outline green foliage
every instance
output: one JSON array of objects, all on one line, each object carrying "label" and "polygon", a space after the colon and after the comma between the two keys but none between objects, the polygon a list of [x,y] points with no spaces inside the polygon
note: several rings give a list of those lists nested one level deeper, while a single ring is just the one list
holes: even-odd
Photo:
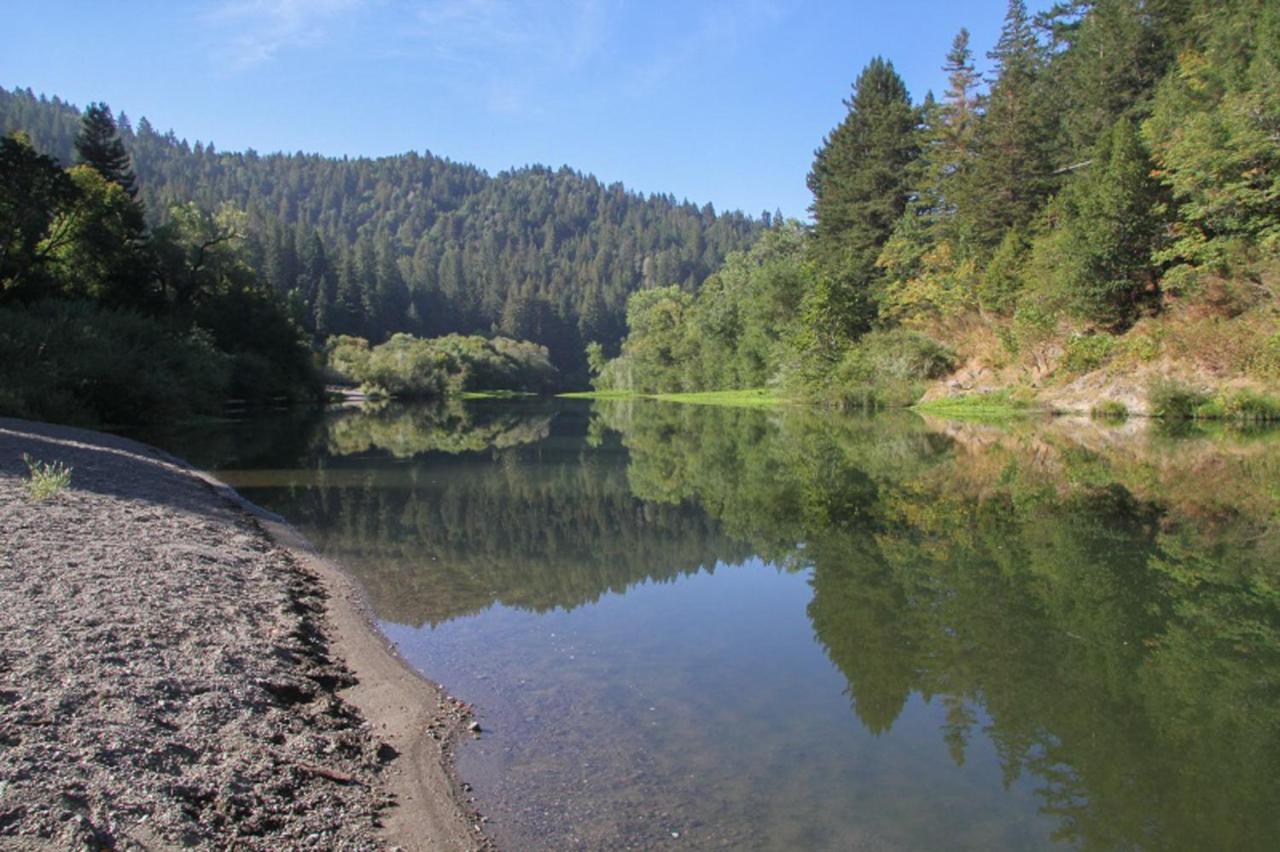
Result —
[{"label": "green foliage", "polygon": [[1042,53],[1023,0],[1010,0],[998,44],[987,56],[996,64],[996,75],[985,101],[985,110],[977,132],[978,153],[968,182],[967,205],[957,211],[964,229],[983,252],[994,249],[1009,229],[1029,226],[1054,188],[1053,167],[1051,156],[1052,122],[1040,90],[1043,69]]},{"label": "green foliage", "polygon": [[780,223],[764,235],[749,252],[731,254],[722,269],[709,279],[696,297],[675,286],[642,291],[633,295],[628,306],[629,333],[617,359],[601,364],[592,384],[599,390],[625,390],[648,393],[760,387],[775,382],[805,348],[796,342],[807,326],[797,318],[813,278],[808,258],[806,233],[794,222]]},{"label": "green foliage", "polygon": [[1006,232],[983,272],[976,289],[979,303],[985,310],[998,314],[1012,314],[1016,308],[1023,285],[1022,271],[1030,245],[1025,233],[1016,227]]},{"label": "green foliage", "polygon": [[34,459],[28,453],[23,453],[22,458],[28,468],[29,476],[26,486],[27,493],[31,499],[39,501],[49,498],[70,485],[73,468],[61,462],[45,462]]},{"label": "green foliage", "polygon": [[78,160],[93,169],[107,181],[117,184],[132,199],[138,194],[129,156],[117,132],[116,124],[110,110],[105,103],[91,103],[85,111],[75,145]]},{"label": "green foliage", "polygon": [[[94,107],[85,116],[80,148],[84,163],[63,171],[52,159],[37,155],[20,135],[0,142],[0,160],[6,169],[0,187],[0,223],[10,227],[0,258],[0,301],[6,305],[2,363],[22,365],[21,374],[0,393],[0,406],[47,419],[126,424],[153,418],[211,412],[223,396],[260,402],[316,396],[321,388],[300,328],[253,274],[242,213],[225,206],[213,215],[190,204],[174,207],[168,224],[148,234],[142,206],[131,197],[132,177],[108,110]],[[48,394],[40,392],[36,377],[47,380]]]},{"label": "green foliage", "polygon": [[1115,338],[1106,334],[1087,334],[1085,335],[1074,335],[1066,342],[1063,365],[1070,373],[1085,373],[1099,368],[1106,362],[1115,347]]},{"label": "green foliage", "polygon": [[955,354],[941,344],[920,333],[904,329],[869,332],[847,351],[831,373],[828,383],[815,391],[819,398],[840,408],[905,407],[915,402],[923,391],[925,381],[938,378],[954,369],[956,364]]},{"label": "green foliage", "polygon": [[1278,331],[1265,340],[1263,344],[1250,360],[1249,368],[1252,373],[1262,378],[1280,378],[1280,331]]},{"label": "green foliage", "polygon": [[1091,407],[1090,414],[1094,419],[1113,420],[1123,420],[1128,418],[1129,414],[1127,406],[1122,402],[1115,400],[1104,400]]},{"label": "green foliage", "polygon": [[363,338],[346,335],[340,335],[328,338],[325,347],[326,367],[332,379],[342,382],[359,383],[368,372],[370,349],[368,341]]},{"label": "green foliage", "polygon": [[1124,328],[1132,323],[1144,303],[1156,296],[1155,273],[1151,257],[1161,222],[1155,212],[1158,190],[1150,176],[1151,166],[1134,125],[1122,118],[1100,139],[1094,150],[1092,166],[1073,180],[1065,200],[1064,249],[1066,263],[1061,275],[1077,313],[1090,321],[1111,327]]},{"label": "green foliage", "polygon": [[1181,53],[1176,68],[1160,83],[1152,116],[1143,128],[1163,181],[1171,188],[1177,204],[1176,240],[1159,254],[1160,261],[1227,271],[1234,265],[1247,269],[1255,251],[1271,257],[1280,256],[1280,218],[1275,214],[1280,193],[1280,146],[1275,142],[1280,123],[1280,12],[1273,3],[1238,0],[1218,6],[1201,8],[1195,23],[1204,30],[1203,40]]},{"label": "green foliage", "polygon": [[149,420],[178,419],[217,412],[231,382],[231,357],[215,348],[211,335],[123,309],[113,309],[87,302],[43,301],[27,306],[0,306],[0,365],[22,365],[22,369],[8,369],[0,397],[0,411],[8,415],[41,420],[85,424],[134,424]]},{"label": "green foliage", "polygon": [[50,233],[54,218],[74,200],[79,190],[54,159],[37,153],[26,134],[16,132],[0,139],[0,241],[0,298],[31,298],[52,290],[50,263],[52,253],[58,249],[65,238],[59,233]]},{"label": "green foliage", "polygon": [[[747,249],[762,229],[760,221],[737,212],[720,212],[668,196],[636,193],[569,169],[532,166],[494,174],[424,152],[377,158],[329,158],[313,155],[222,152],[157,131],[145,119],[118,132],[137,172],[139,194],[157,224],[164,224],[175,202],[214,211],[226,204],[245,212],[244,240],[251,245],[251,269],[281,300],[294,304],[294,315],[316,339],[350,333],[380,343],[397,331],[430,338],[450,334],[500,334],[541,343],[566,376],[585,383],[584,346],[593,339],[614,352],[625,330],[625,301],[636,290],[674,283],[692,292],[730,253]],[[0,91],[0,133],[26,128],[40,150],[70,163],[80,115],[63,101],[38,98],[29,91]]]},{"label": "green foliage", "polygon": [[452,335],[431,339],[421,339],[405,334],[395,334],[387,342],[371,348],[364,339],[347,336],[331,338],[326,344],[327,366],[331,373],[345,380],[361,383],[368,393],[403,399],[443,398],[469,391],[514,391],[545,392],[555,384],[556,373],[545,348],[532,343],[501,338],[490,339]]},{"label": "green foliage", "polygon": [[[1258,422],[1271,422],[1280,420],[1280,399],[1247,389],[1222,394],[1215,401],[1221,409],[1221,418],[1225,419]],[[1199,416],[1205,416],[1205,412],[1200,412]]]},{"label": "green foliage", "polygon": [[1148,390],[1148,408],[1150,416],[1170,420],[1184,420],[1194,418],[1199,407],[1209,401],[1209,396],[1172,379],[1163,379],[1153,383]]},{"label": "green foliage", "polygon": [[1052,83],[1044,92],[1060,115],[1063,135],[1059,144],[1072,164],[1089,158],[1096,142],[1120,118],[1138,119],[1148,111],[1153,90],[1172,63],[1175,52],[1169,40],[1171,27],[1177,26],[1190,3],[1181,2],[1164,3],[1145,0],[1091,0],[1084,15],[1078,17],[1079,5],[1063,4],[1057,8],[1064,14],[1055,33],[1059,51],[1051,60]]},{"label": "green foliage", "polygon": [[807,182],[813,194],[815,260],[824,274],[817,285],[820,291],[806,308],[811,322],[820,326],[819,339],[851,339],[870,328],[875,318],[876,285],[880,274],[875,262],[909,201],[909,166],[919,155],[918,125],[920,117],[892,63],[877,57],[866,66],[854,84],[846,118],[827,136],[816,154]]}]

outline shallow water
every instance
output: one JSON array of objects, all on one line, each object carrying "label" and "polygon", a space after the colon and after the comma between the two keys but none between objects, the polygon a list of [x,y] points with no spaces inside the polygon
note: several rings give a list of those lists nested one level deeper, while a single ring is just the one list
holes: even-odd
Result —
[{"label": "shallow water", "polygon": [[1280,434],[1173,435],[1065,420],[996,426],[927,421],[914,416],[834,417],[806,411],[768,412],[648,403],[488,403],[277,416],[144,437],[215,469],[250,499],[282,514],[364,584],[382,627],[410,661],[478,709],[484,734],[458,751],[458,766],[503,848],[698,847],[767,848],[1271,848],[1280,825]]}]

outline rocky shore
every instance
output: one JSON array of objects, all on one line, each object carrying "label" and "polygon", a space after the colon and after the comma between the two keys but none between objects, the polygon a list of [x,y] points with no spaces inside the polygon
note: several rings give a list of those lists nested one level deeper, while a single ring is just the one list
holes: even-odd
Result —
[{"label": "rocky shore", "polygon": [[[253,509],[230,490],[156,449],[105,434],[14,420],[0,420],[0,848],[151,849],[181,846],[258,849],[479,848],[487,844],[450,768],[453,742],[467,729],[467,710],[404,666],[366,619],[357,590],[343,574],[314,556],[288,526]],[[41,500],[30,496],[24,456],[71,467],[70,485]]]}]

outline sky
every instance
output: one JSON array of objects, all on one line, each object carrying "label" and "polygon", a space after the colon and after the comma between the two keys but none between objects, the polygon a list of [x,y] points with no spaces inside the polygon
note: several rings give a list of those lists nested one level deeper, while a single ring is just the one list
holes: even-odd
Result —
[{"label": "sky", "polygon": [[[757,214],[765,210],[805,219],[811,199],[804,179],[824,135],[844,117],[852,82],[873,55],[891,59],[915,99],[945,90],[944,58],[958,29],[968,26],[981,70],[1000,30],[1005,0],[899,0],[895,2],[747,0],[245,0],[119,2],[46,0],[8,3],[0,38],[0,86],[27,88],[83,106],[95,100],[192,141],[214,142],[219,150],[302,151],[338,156],[376,156],[424,150],[494,172],[530,164],[564,165],[634,189]],[[1033,11],[1050,3],[1030,0]]]}]

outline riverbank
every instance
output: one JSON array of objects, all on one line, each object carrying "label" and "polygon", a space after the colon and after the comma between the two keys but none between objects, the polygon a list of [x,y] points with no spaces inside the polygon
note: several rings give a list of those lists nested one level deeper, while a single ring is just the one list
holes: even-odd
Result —
[{"label": "riverbank", "polygon": [[[471,849],[487,845],[451,767],[452,748],[469,723],[468,710],[406,667],[371,624],[355,584],[317,556],[295,532],[219,483],[158,450],[119,437],[52,425],[0,419],[0,745],[0,844],[58,848],[340,848]],[[71,467],[70,485],[39,501],[29,495],[23,455]]]}]

